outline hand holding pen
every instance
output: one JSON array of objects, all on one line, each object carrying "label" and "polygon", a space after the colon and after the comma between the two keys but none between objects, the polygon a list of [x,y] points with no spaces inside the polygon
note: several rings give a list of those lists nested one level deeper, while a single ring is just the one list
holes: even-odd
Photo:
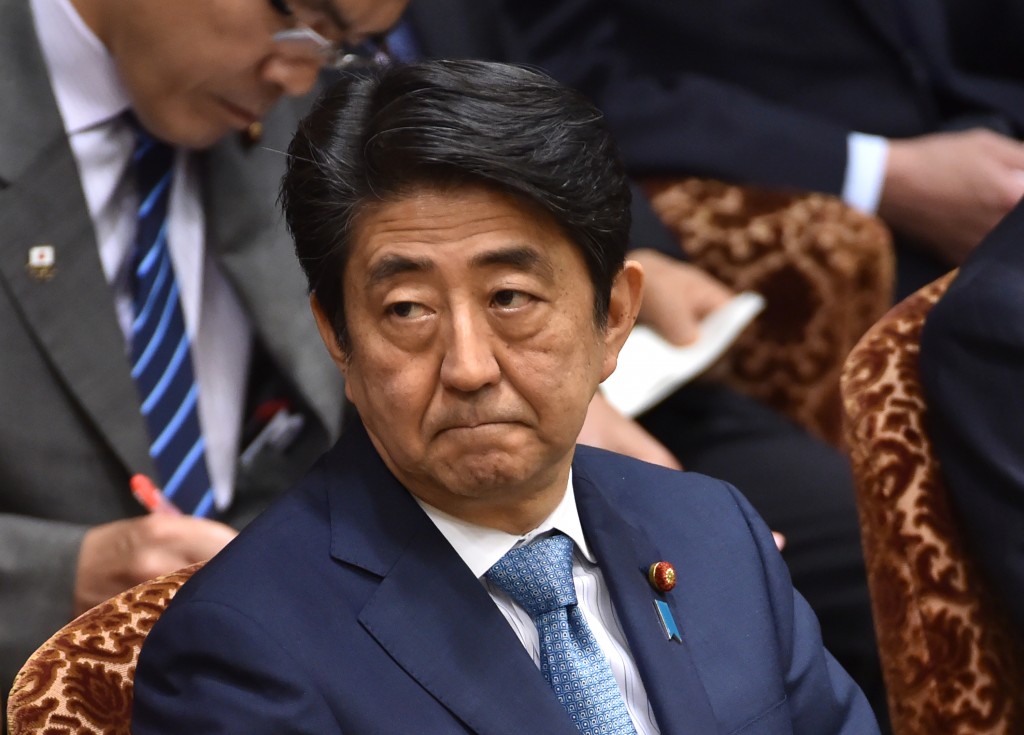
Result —
[{"label": "hand holding pen", "polygon": [[152,513],[161,513],[173,515],[181,515],[180,509],[171,502],[153,482],[148,476],[140,473],[132,476],[130,480],[130,487],[134,496],[145,509]]},{"label": "hand holding pen", "polygon": [[136,584],[210,558],[228,543],[237,533],[234,529],[220,522],[184,514],[144,475],[134,475],[128,485],[134,497],[149,512],[141,516],[118,520],[89,528],[85,533],[79,550],[74,591],[74,612],[78,614]]}]

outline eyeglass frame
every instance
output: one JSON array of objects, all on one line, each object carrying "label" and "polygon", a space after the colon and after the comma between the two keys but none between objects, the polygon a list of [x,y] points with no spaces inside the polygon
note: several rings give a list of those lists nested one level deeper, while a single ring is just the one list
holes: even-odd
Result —
[{"label": "eyeglass frame", "polygon": [[389,54],[383,37],[366,40],[358,44],[331,41],[307,25],[298,25],[295,27],[276,32],[272,38],[275,44],[308,43],[312,45],[324,66],[337,70],[384,66],[392,61]]},{"label": "eyeglass frame", "polygon": [[[272,39],[275,45],[301,43],[310,45],[324,66],[336,70],[341,70],[384,66],[392,61],[386,46],[384,35],[371,38],[356,44],[351,44],[345,41],[333,42],[305,23],[297,21],[294,27],[281,30],[273,34]],[[271,0],[274,7],[280,11],[284,6]],[[294,15],[289,9],[287,15]]]}]

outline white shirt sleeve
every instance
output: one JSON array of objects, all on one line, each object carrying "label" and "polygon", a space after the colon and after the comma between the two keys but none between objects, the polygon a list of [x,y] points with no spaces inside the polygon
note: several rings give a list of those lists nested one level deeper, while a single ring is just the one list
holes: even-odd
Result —
[{"label": "white shirt sleeve", "polygon": [[888,141],[883,137],[856,132],[850,132],[847,141],[847,163],[841,195],[842,199],[848,204],[864,212],[873,213],[877,210],[884,183],[889,146]]}]

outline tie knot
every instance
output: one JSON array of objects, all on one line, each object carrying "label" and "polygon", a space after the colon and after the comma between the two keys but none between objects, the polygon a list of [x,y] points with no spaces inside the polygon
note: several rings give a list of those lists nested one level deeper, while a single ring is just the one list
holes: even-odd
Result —
[{"label": "tie knot", "polygon": [[510,550],[486,573],[486,577],[520,605],[534,618],[556,609],[577,603],[572,573],[572,540],[564,535],[558,534],[533,543]]}]

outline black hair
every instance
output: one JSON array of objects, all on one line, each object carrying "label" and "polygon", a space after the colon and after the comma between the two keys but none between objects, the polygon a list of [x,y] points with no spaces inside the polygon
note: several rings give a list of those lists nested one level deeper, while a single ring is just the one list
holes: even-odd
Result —
[{"label": "black hair", "polygon": [[286,220],[311,291],[332,321],[341,348],[350,350],[342,286],[355,220],[370,204],[395,200],[420,190],[468,186],[488,187],[532,203],[551,216],[583,254],[595,293],[595,322],[606,325],[612,282],[624,263],[630,224],[630,192],[624,169],[602,115],[585,97],[535,70],[520,66],[482,61],[431,61],[392,66],[366,74],[344,76],[328,88],[302,123],[288,149],[288,167],[280,189]]}]

